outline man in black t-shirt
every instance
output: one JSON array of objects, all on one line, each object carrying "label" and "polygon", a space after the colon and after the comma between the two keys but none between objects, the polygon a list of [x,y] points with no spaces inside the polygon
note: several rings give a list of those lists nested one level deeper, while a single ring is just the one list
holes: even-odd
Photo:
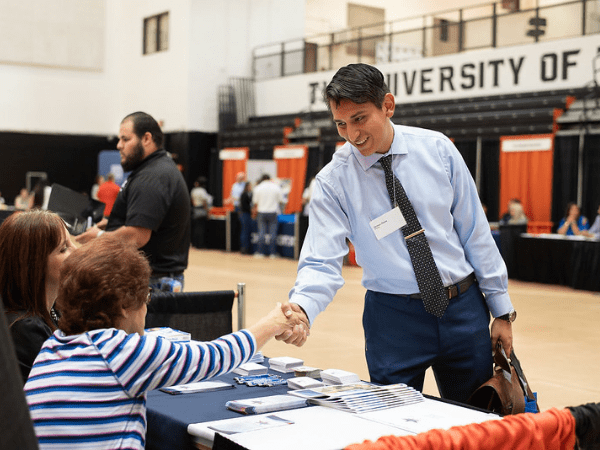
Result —
[{"label": "man in black t-shirt", "polygon": [[191,202],[184,178],[173,161],[163,148],[163,134],[157,122],[148,113],[136,112],[125,117],[121,123],[117,148],[120,152],[122,168],[126,172],[132,171],[118,195],[109,218],[102,221],[76,238],[77,242],[84,243],[106,232],[116,233],[126,241],[133,244],[147,255],[152,269],[151,286],[160,289],[172,290],[177,281],[183,285],[183,272],[187,267],[190,242],[190,214]]}]

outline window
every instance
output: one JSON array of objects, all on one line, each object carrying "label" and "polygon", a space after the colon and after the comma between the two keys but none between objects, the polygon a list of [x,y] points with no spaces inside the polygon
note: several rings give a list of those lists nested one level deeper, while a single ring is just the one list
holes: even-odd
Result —
[{"label": "window", "polygon": [[169,13],[167,12],[150,17],[144,19],[143,54],[150,54],[167,50],[168,46],[169,27],[168,23]]}]

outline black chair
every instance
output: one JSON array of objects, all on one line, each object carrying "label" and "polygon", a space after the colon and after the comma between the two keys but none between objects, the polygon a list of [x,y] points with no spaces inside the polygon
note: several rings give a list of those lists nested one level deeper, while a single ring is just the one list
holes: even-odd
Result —
[{"label": "black chair", "polygon": [[163,327],[168,327],[190,333],[193,340],[204,341],[211,340],[232,332],[232,313],[233,301],[237,296],[238,302],[238,329],[243,328],[244,284],[239,284],[237,292],[233,290],[197,292],[153,292],[146,317],[146,328]]}]

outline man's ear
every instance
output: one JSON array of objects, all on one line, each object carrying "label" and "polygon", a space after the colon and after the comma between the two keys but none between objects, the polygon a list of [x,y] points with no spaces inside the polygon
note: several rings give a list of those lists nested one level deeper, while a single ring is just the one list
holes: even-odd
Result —
[{"label": "man's ear", "polygon": [[384,98],[383,105],[384,112],[385,112],[387,117],[390,118],[394,115],[395,107],[395,100],[394,96],[390,93],[387,93]]}]

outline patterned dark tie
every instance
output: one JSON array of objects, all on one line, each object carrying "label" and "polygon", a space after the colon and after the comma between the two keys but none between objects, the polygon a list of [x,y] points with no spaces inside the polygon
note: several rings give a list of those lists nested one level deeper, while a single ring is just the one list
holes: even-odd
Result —
[{"label": "patterned dark tie", "polygon": [[423,229],[409,200],[401,184],[394,174],[391,167],[392,156],[391,154],[379,159],[385,173],[386,185],[394,208],[397,204],[407,223],[401,229],[404,237],[414,270],[419,289],[426,311],[441,319],[449,303],[448,297],[443,285],[439,271],[436,265],[429,245]]}]

